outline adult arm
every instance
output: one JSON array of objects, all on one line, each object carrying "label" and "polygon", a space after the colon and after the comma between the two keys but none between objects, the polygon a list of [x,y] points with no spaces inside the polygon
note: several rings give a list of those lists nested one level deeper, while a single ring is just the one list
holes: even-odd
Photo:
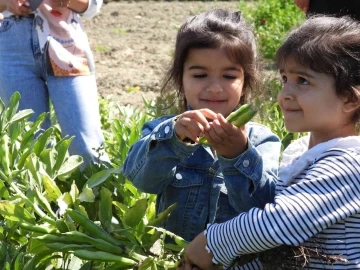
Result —
[{"label": "adult arm", "polygon": [[185,259],[188,263],[192,263],[203,269],[212,269],[212,262],[226,266],[230,265],[235,258],[240,255],[268,250],[283,244],[288,245],[298,245],[320,232],[339,222],[344,219],[360,212],[360,164],[358,159],[342,150],[333,150],[325,153],[312,167],[307,173],[299,176],[302,181],[287,188],[275,197],[275,203],[267,204],[264,209],[253,208],[247,213],[243,213],[228,222],[209,226],[206,232],[206,237],[202,233],[190,243],[186,251]]},{"label": "adult arm", "polygon": [[129,180],[133,182],[135,186],[144,192],[158,194],[162,192],[174,177],[176,167],[182,159],[188,158],[201,145],[197,144],[185,144],[179,140],[175,134],[174,126],[175,122],[175,117],[164,117],[164,118],[146,123],[143,128],[142,133],[142,138],[131,146],[123,167],[123,173]]},{"label": "adult arm", "polygon": [[235,159],[229,159],[219,156],[219,160],[228,194],[229,201],[236,211],[240,213],[249,210],[254,207],[264,208],[265,204],[274,201],[275,191],[275,186],[277,179],[278,170],[281,145],[279,138],[267,128],[261,125],[256,124],[252,124],[253,128],[249,132],[248,149]]},{"label": "adult arm", "polygon": [[295,4],[299,7],[300,10],[306,14],[308,12],[309,8],[309,6],[310,0],[294,0]]},{"label": "adult arm", "polygon": [[28,1],[24,0],[0,0],[0,6],[6,5],[4,10],[7,10],[13,14],[19,16],[25,16],[31,13],[31,9],[27,6],[29,5]]},{"label": "adult arm", "polygon": [[[6,0],[0,0],[0,12],[4,12],[2,11],[6,10]],[[3,19],[3,17],[1,13],[0,15],[0,19]]]},{"label": "adult arm", "polygon": [[87,18],[91,18],[98,14],[103,3],[103,0],[52,0],[52,3],[53,7],[63,7],[65,6],[75,12],[82,15],[83,17]]}]

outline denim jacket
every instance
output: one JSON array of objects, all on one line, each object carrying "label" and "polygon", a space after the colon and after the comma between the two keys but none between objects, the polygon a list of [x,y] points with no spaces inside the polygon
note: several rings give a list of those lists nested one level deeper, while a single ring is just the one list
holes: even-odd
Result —
[{"label": "denim jacket", "polygon": [[275,184],[277,177],[281,143],[277,136],[272,133],[269,128],[257,123],[251,122],[246,125],[248,136],[248,149],[236,158],[228,159],[215,154],[210,147],[198,144],[187,144],[178,139],[174,130],[176,116],[166,116],[146,123],[142,130],[142,138],[131,146],[123,168],[123,174],[138,188],[147,193],[157,194],[157,213],[162,212],[172,204],[176,202],[177,206],[162,226],[166,229],[190,241],[198,234],[205,229],[207,224],[224,222],[253,207],[262,207],[268,202],[273,202]]}]

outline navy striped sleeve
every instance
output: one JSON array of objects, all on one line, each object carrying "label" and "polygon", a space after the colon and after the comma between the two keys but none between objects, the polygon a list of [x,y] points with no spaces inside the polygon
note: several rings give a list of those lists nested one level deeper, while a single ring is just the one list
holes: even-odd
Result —
[{"label": "navy striped sleeve", "polygon": [[[289,186],[276,196],[274,203],[266,205],[264,209],[254,208],[224,223],[210,225],[206,231],[207,242],[207,248],[214,256],[214,263],[220,263],[228,267],[234,258],[243,254],[258,252],[273,248],[283,244],[290,245],[300,245],[308,239],[329,227],[360,212],[360,170],[359,157],[355,154],[339,149],[333,149],[326,152],[321,156],[301,174],[295,179],[296,184]],[[343,255],[352,251],[350,250],[342,250]],[[353,225],[360,229],[360,223]]]}]

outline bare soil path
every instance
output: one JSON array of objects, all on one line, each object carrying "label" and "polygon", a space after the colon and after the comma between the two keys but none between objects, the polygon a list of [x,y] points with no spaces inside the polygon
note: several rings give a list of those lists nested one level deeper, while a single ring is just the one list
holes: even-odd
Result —
[{"label": "bare soil path", "polygon": [[96,72],[99,94],[103,97],[109,97],[116,103],[120,105],[130,104],[137,106],[143,106],[142,95],[149,100],[155,99],[159,92],[159,85],[164,71],[172,56],[175,37],[178,29],[187,17],[215,8],[220,8],[233,11],[238,10],[239,1],[211,2],[200,2],[196,1],[184,2],[175,2],[171,1],[161,2],[144,1],[138,2],[125,2],[111,2],[104,4],[100,13],[93,19],[83,21],[96,62]]}]

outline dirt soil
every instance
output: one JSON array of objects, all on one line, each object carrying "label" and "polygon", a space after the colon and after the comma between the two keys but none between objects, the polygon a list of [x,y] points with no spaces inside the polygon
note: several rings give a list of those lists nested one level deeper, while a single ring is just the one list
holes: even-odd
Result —
[{"label": "dirt soil", "polygon": [[239,1],[213,2],[199,2],[195,1],[185,2],[175,2],[171,1],[161,2],[143,1],[139,2],[111,2],[104,4],[99,14],[91,20],[83,20],[84,24],[95,59],[96,65],[96,72],[99,95],[106,98],[119,105],[128,105],[143,106],[142,95],[148,100],[154,100],[159,93],[160,84],[164,71],[172,57],[177,30],[187,17],[215,8],[220,8],[228,10],[238,10]]}]

